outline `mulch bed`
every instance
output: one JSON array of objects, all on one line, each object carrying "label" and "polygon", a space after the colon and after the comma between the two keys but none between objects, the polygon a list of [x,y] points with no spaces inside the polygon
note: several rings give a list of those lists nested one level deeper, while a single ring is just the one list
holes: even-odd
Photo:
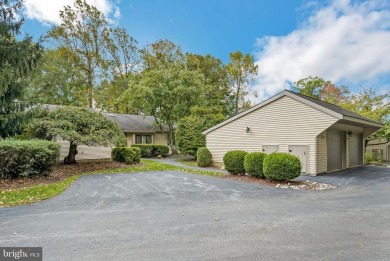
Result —
[{"label": "mulch bed", "polygon": [[0,191],[3,190],[17,189],[27,187],[44,184],[48,184],[60,181],[65,179],[76,174],[101,170],[117,168],[124,168],[129,166],[123,163],[107,161],[101,161],[99,162],[84,162],[71,165],[57,164],[49,176],[34,178],[26,178],[7,180],[0,180]]},{"label": "mulch bed", "polygon": [[225,175],[220,177],[222,178],[230,180],[235,180],[253,183],[262,184],[260,185],[274,186],[274,187],[278,185],[279,184],[302,185],[305,183],[302,181],[297,180],[291,181],[274,181],[265,179],[261,179],[250,176],[244,175],[246,176],[238,175]]}]

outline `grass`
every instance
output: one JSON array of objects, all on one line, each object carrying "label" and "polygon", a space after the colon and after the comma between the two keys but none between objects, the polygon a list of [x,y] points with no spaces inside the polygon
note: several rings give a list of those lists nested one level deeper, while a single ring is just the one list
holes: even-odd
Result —
[{"label": "grass", "polygon": [[159,171],[170,170],[174,170],[201,175],[214,176],[220,176],[224,174],[216,172],[191,169],[174,166],[172,165],[149,160],[141,160],[144,165],[132,166],[121,168],[109,169],[102,171],[79,173],[58,182],[45,185],[39,185],[27,188],[18,189],[2,191],[0,193],[0,207],[5,207],[29,204],[54,197],[66,190],[73,182],[83,175],[102,174],[128,173],[137,172]]},{"label": "grass", "polygon": [[177,162],[185,164],[191,166],[197,166],[197,161],[195,160],[179,159],[176,159]]}]

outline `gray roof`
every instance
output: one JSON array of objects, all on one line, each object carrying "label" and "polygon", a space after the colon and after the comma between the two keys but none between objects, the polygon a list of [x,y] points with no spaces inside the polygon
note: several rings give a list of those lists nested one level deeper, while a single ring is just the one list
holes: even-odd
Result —
[{"label": "gray roof", "polygon": [[[102,112],[106,117],[118,123],[121,130],[125,133],[150,133],[161,132],[161,130],[157,124],[155,124],[155,120],[153,116],[147,116],[137,115],[125,114],[106,112]],[[41,107],[46,108],[50,110],[54,110],[60,107],[64,107],[65,106],[58,105],[46,104],[42,104]],[[94,109],[90,109],[88,110],[97,111]]]},{"label": "gray roof", "polygon": [[374,120],[370,119],[356,113],[343,108],[334,104],[333,104],[320,100],[295,92],[287,90],[286,91],[303,98],[309,101],[326,108],[337,113],[342,114],[342,115],[351,117],[368,121],[375,122]]},{"label": "gray roof", "polygon": [[116,121],[119,125],[120,129],[124,132],[139,133],[150,133],[161,132],[160,127],[155,124],[155,120],[153,116],[132,115],[130,114],[108,113],[103,113],[110,119]]}]

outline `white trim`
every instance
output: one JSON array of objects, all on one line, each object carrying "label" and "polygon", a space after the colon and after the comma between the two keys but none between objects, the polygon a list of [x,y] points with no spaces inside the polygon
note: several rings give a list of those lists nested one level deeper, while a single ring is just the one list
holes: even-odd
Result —
[{"label": "white trim", "polygon": [[286,96],[305,104],[339,119],[343,119],[343,115],[339,113],[333,111],[317,104],[306,99],[300,97],[286,90],[260,103],[245,111],[240,113],[235,116],[230,118],[219,124],[201,133],[204,135],[229,123],[250,113],[282,97]]},{"label": "white trim", "polygon": [[376,122],[360,119],[348,116],[344,116],[343,119],[346,120],[358,123],[374,126],[380,128],[381,128],[385,125]]}]

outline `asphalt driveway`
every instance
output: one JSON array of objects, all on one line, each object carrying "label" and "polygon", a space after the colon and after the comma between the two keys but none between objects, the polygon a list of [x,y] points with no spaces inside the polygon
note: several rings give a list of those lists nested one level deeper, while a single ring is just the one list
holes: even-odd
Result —
[{"label": "asphalt driveway", "polygon": [[303,178],[339,185],[337,189],[329,191],[300,191],[268,187],[228,180],[173,171],[107,175],[85,176],[76,181],[66,192],[55,198],[32,205],[0,209],[0,246],[43,246],[44,260],[323,260],[389,260],[390,253],[390,168],[364,167],[317,177]]}]

